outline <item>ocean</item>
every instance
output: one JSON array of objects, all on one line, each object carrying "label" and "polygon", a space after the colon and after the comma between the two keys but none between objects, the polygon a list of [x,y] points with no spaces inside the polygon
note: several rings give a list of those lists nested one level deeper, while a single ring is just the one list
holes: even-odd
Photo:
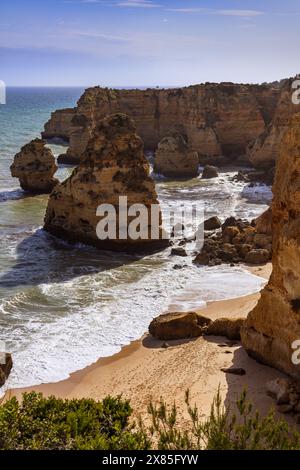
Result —
[{"label": "ocean", "polygon": [[[66,107],[73,107],[84,90],[77,88],[8,88],[7,93],[7,105],[0,105],[0,208],[0,345],[13,355],[14,367],[5,387],[22,387],[66,379],[69,374],[94,362],[99,358],[115,354],[123,346],[140,337],[146,332],[151,319],[167,309],[184,310],[200,307],[208,301],[236,297],[259,291],[264,282],[261,278],[251,275],[241,267],[222,266],[211,268],[194,266],[190,257],[185,259],[170,256],[170,249],[145,257],[100,251],[83,245],[71,246],[48,235],[42,229],[48,195],[30,197],[19,188],[18,180],[11,177],[9,169],[15,155],[22,145],[39,136],[52,111]],[[263,186],[249,188],[243,183],[234,183],[229,180],[234,173],[228,169],[216,179],[203,181],[199,177],[186,181],[168,181],[158,175],[153,175],[163,212],[168,208],[203,200],[207,216],[218,214],[222,220],[231,215],[252,219],[264,211],[272,196],[270,188]],[[56,175],[61,181],[73,171],[71,167],[61,166]],[[56,156],[67,149],[53,142],[50,146]],[[174,264],[184,264],[181,270],[174,269]]]}]

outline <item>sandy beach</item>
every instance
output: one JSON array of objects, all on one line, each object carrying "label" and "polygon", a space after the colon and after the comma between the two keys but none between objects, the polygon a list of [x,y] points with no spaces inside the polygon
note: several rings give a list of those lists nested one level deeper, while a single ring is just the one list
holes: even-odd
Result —
[{"label": "sandy beach", "polygon": [[[71,375],[69,379],[56,383],[21,389],[10,390],[5,397],[15,396],[19,398],[24,391],[36,390],[47,396],[52,395],[63,398],[75,398],[88,397],[100,400],[108,395],[120,395],[129,398],[134,409],[134,416],[142,415],[143,419],[147,419],[147,406],[150,400],[157,400],[161,397],[171,404],[174,400],[179,404],[183,404],[185,392],[189,388],[192,402],[196,402],[203,417],[207,416],[213,398],[219,386],[225,406],[232,405],[246,386],[250,398],[254,404],[262,413],[266,413],[275,402],[265,394],[265,382],[281,375],[278,371],[262,365],[249,358],[238,342],[234,344],[221,337],[200,337],[192,340],[170,341],[168,349],[162,347],[163,342],[155,339],[146,334],[140,339],[123,348],[121,352],[111,357],[100,359],[94,364]],[[226,301],[211,302],[200,312],[212,319],[220,317],[245,317],[258,301],[260,294],[254,294]],[[271,272],[271,263],[261,267],[249,268],[252,273],[267,279]],[[241,367],[247,371],[244,377],[226,374],[220,369],[228,366]],[[184,406],[180,406],[181,420],[186,420]]]}]

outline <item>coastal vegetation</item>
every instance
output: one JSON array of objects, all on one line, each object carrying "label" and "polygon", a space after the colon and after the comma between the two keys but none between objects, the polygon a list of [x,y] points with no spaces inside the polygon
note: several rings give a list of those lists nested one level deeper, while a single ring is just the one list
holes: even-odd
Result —
[{"label": "coastal vegetation", "polygon": [[263,417],[253,410],[253,406],[247,399],[246,391],[244,391],[237,402],[235,412],[222,404],[219,390],[213,401],[209,417],[205,420],[201,419],[198,408],[192,405],[187,390],[185,401],[189,417],[188,424],[184,427],[178,423],[178,408],[175,404],[169,408],[163,400],[156,404],[150,403],[148,409],[152,422],[152,426],[144,425],[140,420],[136,425],[131,421],[132,410],[129,401],[118,398],[106,397],[101,403],[90,399],[80,399],[64,400],[53,397],[46,398],[34,392],[24,394],[21,403],[14,397],[0,405],[0,450],[129,450],[155,449],[166,450],[293,450],[300,449],[300,434],[289,426],[287,422],[276,418],[273,411]]}]

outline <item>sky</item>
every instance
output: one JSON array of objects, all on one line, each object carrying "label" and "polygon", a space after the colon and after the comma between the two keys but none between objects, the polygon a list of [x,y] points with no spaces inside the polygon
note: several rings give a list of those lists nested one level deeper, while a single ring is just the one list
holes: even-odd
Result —
[{"label": "sky", "polygon": [[7,86],[128,86],[180,86],[199,83],[227,81],[243,83],[258,83],[276,80],[295,75],[300,72],[299,47],[300,0],[191,0],[0,0],[0,80],[4,80]]}]

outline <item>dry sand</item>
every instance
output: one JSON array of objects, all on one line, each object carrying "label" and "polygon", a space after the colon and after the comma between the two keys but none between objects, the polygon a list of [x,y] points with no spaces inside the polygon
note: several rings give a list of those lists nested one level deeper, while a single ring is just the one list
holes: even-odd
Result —
[{"label": "dry sand", "polygon": [[[202,415],[207,416],[213,398],[219,386],[226,407],[234,404],[245,386],[248,390],[249,398],[262,413],[266,413],[275,402],[266,395],[265,388],[266,381],[282,376],[278,371],[260,364],[249,358],[239,343],[232,345],[223,337],[202,337],[191,340],[169,342],[170,347],[162,348],[163,342],[146,335],[141,339],[123,348],[121,352],[109,358],[105,358],[79,372],[73,373],[69,379],[53,384],[47,384],[25,389],[12,390],[7,394],[19,397],[23,391],[35,390],[47,395],[53,395],[64,398],[90,397],[99,400],[108,395],[120,395],[130,399],[135,415],[141,414],[144,420],[147,416],[147,405],[151,399],[156,400],[162,397],[169,403],[175,401],[180,404],[180,419],[184,422],[186,418],[185,408],[183,403],[185,392],[189,388],[192,401],[197,404]],[[260,294],[253,294],[241,298],[210,303],[200,312],[213,319],[220,317],[245,317],[258,301]],[[246,370],[246,376],[239,376],[222,373],[221,368],[230,366],[241,367]],[[251,268],[251,272],[267,279],[271,271],[271,264],[262,267]]]}]

